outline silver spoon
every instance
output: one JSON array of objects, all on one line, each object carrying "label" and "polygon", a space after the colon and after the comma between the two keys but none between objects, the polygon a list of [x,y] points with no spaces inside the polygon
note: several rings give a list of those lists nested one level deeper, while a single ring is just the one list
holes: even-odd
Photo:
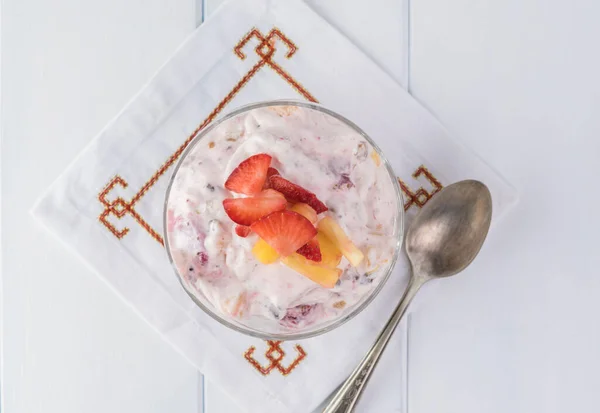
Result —
[{"label": "silver spoon", "polygon": [[473,180],[466,180],[448,186],[430,200],[416,217],[407,233],[406,242],[406,250],[412,269],[412,274],[407,288],[394,312],[375,342],[371,349],[350,376],[339,389],[322,413],[347,413],[353,411],[371,374],[388,342],[410,303],[422,285],[435,278],[442,278],[454,275],[465,269],[477,255],[487,235],[491,220],[492,204],[490,192],[483,183]]}]

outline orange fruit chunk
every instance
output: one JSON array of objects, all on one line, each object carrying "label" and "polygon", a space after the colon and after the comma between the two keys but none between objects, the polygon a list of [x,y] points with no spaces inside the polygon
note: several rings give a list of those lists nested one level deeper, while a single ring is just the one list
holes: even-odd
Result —
[{"label": "orange fruit chunk", "polygon": [[341,227],[330,217],[324,217],[317,225],[318,230],[324,234],[343,254],[353,266],[357,266],[364,260],[364,255],[352,242]]},{"label": "orange fruit chunk", "polygon": [[271,264],[277,261],[279,255],[267,242],[262,239],[259,239],[254,246],[252,250],[253,255],[257,258],[257,260],[264,264]]},{"label": "orange fruit chunk", "polygon": [[308,278],[314,282],[317,283],[326,288],[333,288],[337,282],[342,273],[342,270],[337,268],[329,268],[313,263],[300,255],[295,253],[287,257],[282,258],[282,262],[289,267]]}]

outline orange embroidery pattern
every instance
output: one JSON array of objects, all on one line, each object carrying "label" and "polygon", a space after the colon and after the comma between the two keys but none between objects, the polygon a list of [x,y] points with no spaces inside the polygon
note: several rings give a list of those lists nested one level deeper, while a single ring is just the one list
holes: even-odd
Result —
[{"label": "orange embroidery pattern", "polygon": [[289,375],[299,364],[306,356],[306,352],[300,345],[296,344],[294,347],[297,353],[295,359],[286,367],[281,363],[285,356],[285,352],[280,346],[283,341],[276,341],[268,340],[266,342],[268,346],[265,356],[269,362],[269,364],[263,367],[253,356],[256,349],[254,346],[249,347],[247,351],[244,354],[245,359],[259,371],[263,375],[269,375],[272,370],[276,369],[284,376]]},{"label": "orange embroidery pattern", "polygon": [[[305,99],[312,102],[317,102],[316,98],[278,64],[273,59],[279,41],[287,50],[284,55],[288,60],[297,52],[298,47],[277,28],[273,28],[266,36],[254,27],[248,34],[243,37],[233,49],[234,54],[242,60],[248,58],[243,49],[253,39],[259,41],[254,51],[260,58],[200,124],[137,192],[129,202],[119,196],[110,201],[109,196],[117,185],[124,189],[128,187],[128,183],[119,175],[114,176],[99,194],[98,199],[104,208],[99,216],[99,220],[116,238],[121,239],[130,232],[130,228],[126,227],[119,229],[109,221],[109,215],[121,220],[125,215],[129,215],[159,243],[164,244],[162,236],[136,211],[135,206],[176,161],[198,132],[211,123],[239,92],[263,67],[267,66],[274,71]],[[269,363],[264,367],[252,356],[257,349],[253,346],[249,347],[244,354],[244,358],[263,375],[269,375],[275,368],[284,376],[289,375],[307,356],[305,350],[298,343],[294,347],[297,356],[287,367],[281,364],[286,355],[281,346],[282,341],[274,341],[268,340],[265,356]],[[416,179],[423,174],[434,187],[434,191],[430,193],[421,187],[414,193],[403,181],[399,179],[400,186],[408,198],[404,206],[406,210],[415,204],[421,207],[436,193],[443,187],[425,167],[421,165],[412,176]]]},{"label": "orange embroidery pattern", "polygon": [[430,192],[422,187],[415,191],[412,191],[406,183],[399,178],[398,179],[401,188],[407,198],[407,200],[404,205],[404,210],[407,211],[411,206],[415,205],[420,208],[424,206],[428,201],[430,199],[444,187],[423,164],[415,170],[412,176],[414,179],[418,179],[419,177],[424,176],[434,189]]},{"label": "orange embroidery pattern", "polygon": [[133,207],[133,203],[125,201],[122,197],[118,197],[112,202],[106,199],[107,194],[117,185],[125,188],[129,185],[119,176],[117,174],[99,195],[99,200],[106,207],[99,217],[100,220],[119,240],[129,232],[129,228],[125,227],[121,230],[119,230],[106,219],[111,214],[121,219],[125,214],[129,213],[139,224],[149,232],[152,237],[162,243],[163,241],[161,236],[137,213]]},{"label": "orange embroidery pattern", "polygon": [[201,130],[214,120],[219,113],[225,108],[238,93],[263,67],[268,66],[291,85],[296,91],[306,99],[313,102],[318,102],[309,92],[277,63],[273,59],[278,41],[282,43],[287,49],[286,58],[291,58],[298,50],[297,46],[278,29],[274,28],[265,36],[258,30],[254,28],[240,40],[233,50],[236,56],[243,60],[247,57],[243,50],[250,40],[255,39],[260,43],[254,48],[260,59],[240,80],[203,121],[187,138],[179,148],[167,159],[153,175],[140,189],[129,202],[120,197],[110,201],[107,197],[117,184],[123,188],[128,186],[127,182],[121,177],[117,175],[111,180],[99,194],[98,199],[104,208],[99,217],[99,221],[120,240],[131,230],[127,227],[119,230],[108,220],[109,214],[121,220],[127,213],[158,242],[164,244],[162,236],[143,219],[135,209],[135,206],[154,185],[158,180],[175,162],[187,146],[197,134]]}]

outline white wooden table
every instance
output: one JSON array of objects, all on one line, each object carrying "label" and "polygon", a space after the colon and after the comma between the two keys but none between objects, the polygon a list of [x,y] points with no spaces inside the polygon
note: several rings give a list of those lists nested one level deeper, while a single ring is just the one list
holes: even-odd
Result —
[{"label": "white wooden table", "polygon": [[[411,10],[410,91],[452,131],[517,186],[522,200],[512,214],[494,230],[480,257],[462,277],[426,287],[415,303],[410,326],[409,413],[600,412],[597,390],[600,386],[600,253],[600,220],[597,216],[600,143],[600,57],[598,51],[600,3],[594,0],[533,0],[477,1],[413,0]],[[5,0],[2,5],[2,250],[3,408],[10,413],[62,412],[67,413],[125,412],[236,413],[235,407],[193,369],[77,259],[30,218],[28,210],[38,196],[90,140],[143,85],[201,19],[201,0]],[[356,33],[355,42],[373,43],[372,55],[393,76],[400,62],[395,54],[395,9],[402,2],[389,0],[349,1],[342,12],[348,25],[359,24],[366,34]],[[374,391],[375,398],[390,400],[383,413],[400,412],[395,394]],[[219,0],[208,0],[203,8],[208,15]],[[313,0],[324,8],[328,0]],[[370,413],[368,400],[361,410]]]}]

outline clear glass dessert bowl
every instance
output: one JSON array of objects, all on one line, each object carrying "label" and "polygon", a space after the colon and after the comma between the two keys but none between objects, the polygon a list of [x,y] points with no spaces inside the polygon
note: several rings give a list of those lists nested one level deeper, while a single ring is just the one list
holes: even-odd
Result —
[{"label": "clear glass dessert bowl", "polygon": [[340,326],[364,310],[384,286],[391,274],[402,245],[404,212],[400,187],[391,166],[375,142],[355,124],[342,116],[317,104],[288,100],[256,103],[239,108],[217,120],[197,134],[181,155],[169,182],[164,205],[164,239],[168,257],[185,291],[202,310],[225,326],[246,334],[264,339],[302,339],[322,334]]}]

